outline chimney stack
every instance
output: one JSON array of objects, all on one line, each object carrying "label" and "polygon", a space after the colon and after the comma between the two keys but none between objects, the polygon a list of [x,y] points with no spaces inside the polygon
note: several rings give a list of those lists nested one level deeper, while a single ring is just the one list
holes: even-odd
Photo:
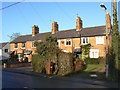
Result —
[{"label": "chimney stack", "polygon": [[39,33],[39,27],[36,25],[35,24],[32,28],[32,36],[34,36]]},{"label": "chimney stack", "polygon": [[76,24],[76,31],[80,30],[82,27],[82,21],[80,17],[78,16],[77,15]]},{"label": "chimney stack", "polygon": [[52,34],[55,34],[58,30],[58,26],[57,22],[53,21],[52,26]]}]

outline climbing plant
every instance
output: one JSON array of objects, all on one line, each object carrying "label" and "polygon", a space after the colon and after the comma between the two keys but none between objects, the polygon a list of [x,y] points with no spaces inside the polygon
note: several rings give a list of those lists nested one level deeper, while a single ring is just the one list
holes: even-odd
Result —
[{"label": "climbing plant", "polygon": [[86,56],[87,58],[90,51],[91,45],[92,44],[87,44],[85,45],[80,45],[82,49],[82,57],[83,61],[85,58]]},{"label": "climbing plant", "polygon": [[23,61],[24,55],[24,50],[23,50],[20,56]]}]

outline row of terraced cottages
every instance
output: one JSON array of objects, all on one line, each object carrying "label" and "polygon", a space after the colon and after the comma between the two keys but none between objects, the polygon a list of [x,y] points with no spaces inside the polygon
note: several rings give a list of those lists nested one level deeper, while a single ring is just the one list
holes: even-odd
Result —
[{"label": "row of terraced cottages", "polygon": [[[106,53],[105,54],[106,38],[106,26],[97,26],[93,27],[83,28],[82,25],[83,24],[81,19],[78,15],[76,21],[76,22],[76,27],[75,29],[65,30],[58,30],[58,23],[54,21],[52,24],[52,31],[50,32],[43,33],[39,33],[39,27],[36,25],[35,24],[32,28],[32,34],[30,35],[24,35],[20,36],[14,40],[10,43],[10,54],[18,54],[18,60],[21,61],[21,56],[20,56],[24,49],[24,58],[25,56],[28,60],[28,62],[32,62],[31,61],[32,54],[35,54],[36,48],[34,45],[34,43],[36,40],[41,41],[47,33],[52,34],[52,36],[57,36],[58,46],[62,51],[70,53],[74,52],[80,56],[82,55],[82,52],[80,48],[80,44],[84,44],[83,45],[90,43],[91,45],[90,54],[89,52],[89,57],[92,58],[105,57]],[[111,22],[110,15],[106,16],[109,18],[107,22],[108,24],[107,23],[109,30],[109,36],[108,38],[109,42],[110,45],[111,41]]]}]

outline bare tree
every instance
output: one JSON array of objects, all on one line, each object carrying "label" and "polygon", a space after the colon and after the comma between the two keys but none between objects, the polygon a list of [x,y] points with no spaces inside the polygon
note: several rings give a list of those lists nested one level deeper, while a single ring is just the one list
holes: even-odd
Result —
[{"label": "bare tree", "polygon": [[8,35],[8,36],[10,40],[10,41],[14,41],[13,40],[21,35],[20,33],[12,33],[12,35]]}]

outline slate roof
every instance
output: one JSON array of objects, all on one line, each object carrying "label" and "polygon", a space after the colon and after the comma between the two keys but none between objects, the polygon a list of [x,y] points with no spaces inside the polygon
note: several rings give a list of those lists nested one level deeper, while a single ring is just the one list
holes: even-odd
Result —
[{"label": "slate roof", "polygon": [[0,49],[1,49],[9,42],[4,42],[6,43],[0,43]]},{"label": "slate roof", "polygon": [[[79,31],[76,31],[76,29],[64,30],[59,31],[55,34],[52,34],[52,36],[56,36],[58,38],[56,39],[69,38],[75,38],[80,37],[80,33],[81,33],[81,37],[86,37],[90,36],[88,37],[93,36],[98,36],[105,35],[105,26],[98,26],[94,27],[83,28]],[[24,42],[28,41],[41,40],[43,39],[46,34],[50,33],[52,32],[49,32],[45,33],[41,33],[37,34],[34,36],[30,35],[26,35],[20,36],[11,42],[12,43]]]}]

